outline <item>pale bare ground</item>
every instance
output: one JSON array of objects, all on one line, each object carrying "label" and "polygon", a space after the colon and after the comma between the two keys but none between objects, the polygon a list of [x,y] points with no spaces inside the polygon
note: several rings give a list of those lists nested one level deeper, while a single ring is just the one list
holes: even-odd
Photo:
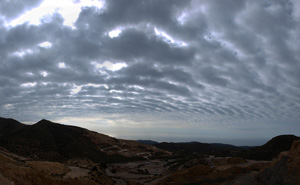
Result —
[{"label": "pale bare ground", "polygon": [[63,177],[66,178],[74,178],[87,177],[89,174],[89,170],[78,167],[69,166],[67,167],[71,170]]}]

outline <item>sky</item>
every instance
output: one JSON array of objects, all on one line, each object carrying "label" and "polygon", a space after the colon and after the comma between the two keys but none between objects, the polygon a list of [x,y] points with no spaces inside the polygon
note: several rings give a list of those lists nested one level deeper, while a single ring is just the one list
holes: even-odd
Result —
[{"label": "sky", "polygon": [[180,142],[191,141],[227,143],[238,145],[260,145],[277,135],[286,134],[300,135],[300,1],[296,0],[172,0],[109,0],[105,1],[89,0],[0,0],[0,117],[14,118],[23,123],[32,124],[42,119],[46,119],[64,124],[79,126],[115,137],[126,139],[145,139]]}]

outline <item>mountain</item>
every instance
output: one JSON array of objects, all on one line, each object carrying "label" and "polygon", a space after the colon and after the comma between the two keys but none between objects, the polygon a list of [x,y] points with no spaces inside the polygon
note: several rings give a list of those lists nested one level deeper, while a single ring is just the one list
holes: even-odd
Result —
[{"label": "mountain", "polygon": [[145,158],[169,155],[170,154],[155,147],[132,141],[118,139],[114,138],[78,127],[59,124],[46,120],[42,120],[33,125],[25,125],[14,120],[10,119],[0,118],[0,145],[8,150],[17,154],[39,160],[62,161],[60,162],[66,161],[72,158],[81,157],[85,157],[90,159],[95,162],[105,163],[108,162],[119,162],[137,160],[144,160]]},{"label": "mountain", "polygon": [[222,156],[229,155],[229,151],[242,150],[242,149],[236,146],[227,144],[220,144],[218,143],[212,144],[197,142],[189,142],[175,143],[171,143],[163,142],[161,143],[156,144],[152,145],[155,146],[160,149],[169,151],[175,153],[185,155],[189,155],[195,153],[202,154],[206,154],[217,155]]},{"label": "mountain", "polygon": [[17,131],[25,127],[26,126],[17,121],[16,120],[3,118],[0,117],[0,136],[3,136],[8,135]]},{"label": "mountain", "polygon": [[249,159],[258,160],[271,160],[283,151],[286,151],[290,149],[294,141],[300,139],[300,137],[298,137],[294,135],[280,135],[273,138],[263,145],[262,146],[254,147],[251,148],[242,152],[240,156],[241,157]]}]

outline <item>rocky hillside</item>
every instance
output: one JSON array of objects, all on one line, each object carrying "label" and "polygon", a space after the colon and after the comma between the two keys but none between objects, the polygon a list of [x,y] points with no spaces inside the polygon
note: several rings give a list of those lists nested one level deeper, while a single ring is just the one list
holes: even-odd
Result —
[{"label": "rocky hillside", "polygon": [[1,146],[14,153],[37,160],[46,160],[63,162],[72,158],[81,157],[88,158],[95,162],[103,163],[112,162],[119,162],[137,160],[148,158],[160,157],[169,155],[169,153],[151,146],[133,141],[121,140],[114,138],[78,127],[59,124],[46,120],[42,120],[33,125],[26,125],[18,122],[18,121],[10,119],[0,118],[0,146]]},{"label": "rocky hillside", "polygon": [[41,161],[32,161],[31,159],[22,157],[12,153],[0,147],[0,185],[37,185],[41,184],[62,185],[89,185],[106,184],[108,185],[113,184],[113,181],[105,174],[104,169],[91,161],[84,159],[74,159],[65,164],[57,162]]},{"label": "rocky hillside", "polygon": [[294,141],[292,146],[290,150],[285,152],[281,152],[279,156],[275,159],[272,162],[270,166],[262,171],[258,176],[258,181],[263,185],[283,185],[281,184],[290,185],[299,185],[300,183],[300,140],[296,140],[298,141]]}]

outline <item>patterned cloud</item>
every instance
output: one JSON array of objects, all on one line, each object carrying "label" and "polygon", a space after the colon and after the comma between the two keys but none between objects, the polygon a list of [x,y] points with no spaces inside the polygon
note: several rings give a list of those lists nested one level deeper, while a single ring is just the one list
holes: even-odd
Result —
[{"label": "patterned cloud", "polygon": [[[119,137],[139,139],[144,135],[151,139],[164,140],[195,140],[221,142],[221,138],[235,144],[253,144],[261,142],[275,135],[288,133],[300,135],[300,44],[300,5],[298,1],[245,0],[241,1],[230,0],[226,1],[176,1],[172,0],[154,1],[118,0],[102,1],[86,4],[80,1],[65,1],[74,5],[74,12],[69,13],[75,17],[67,17],[66,8],[61,7],[53,8],[37,22],[31,22],[30,18],[24,18],[25,14],[30,15],[30,11],[38,11],[46,1],[21,1],[0,1],[0,112],[2,117],[10,117],[26,122],[33,123],[43,118],[55,120],[68,124],[77,124]],[[242,138],[248,141],[238,142]]]}]

